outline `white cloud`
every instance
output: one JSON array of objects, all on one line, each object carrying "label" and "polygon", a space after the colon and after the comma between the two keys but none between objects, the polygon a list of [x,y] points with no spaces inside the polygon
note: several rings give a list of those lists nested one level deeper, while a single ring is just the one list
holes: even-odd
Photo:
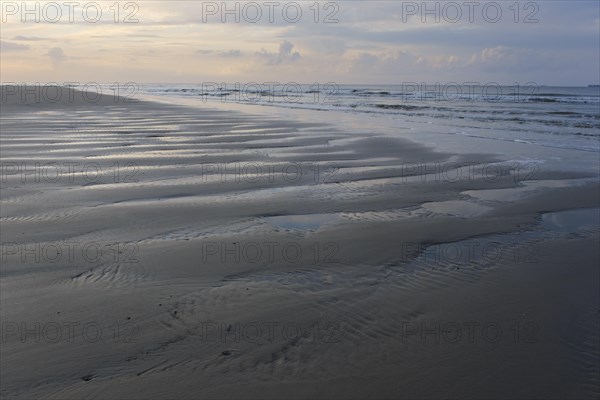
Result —
[{"label": "white cloud", "polygon": [[478,54],[474,54],[469,61],[467,65],[483,70],[481,71],[495,72],[526,71],[544,69],[553,69],[557,67],[556,59],[545,53],[527,49],[520,49],[504,46],[495,46],[497,47],[486,48]]}]

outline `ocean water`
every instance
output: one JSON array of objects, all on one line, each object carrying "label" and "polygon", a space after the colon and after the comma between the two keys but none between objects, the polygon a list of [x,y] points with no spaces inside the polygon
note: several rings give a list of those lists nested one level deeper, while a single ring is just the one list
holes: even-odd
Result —
[{"label": "ocean water", "polygon": [[286,84],[265,84],[216,83],[212,84],[149,84],[138,87],[139,95],[166,98],[183,98],[211,105],[249,105],[271,107],[282,109],[300,109],[317,113],[340,113],[358,115],[368,115],[372,118],[393,119],[400,122],[432,124],[443,127],[448,134],[534,144],[543,146],[596,152],[600,152],[600,87],[557,87],[532,85],[510,86],[487,85],[483,86],[406,84],[402,85],[355,85],[319,84],[308,85]]}]

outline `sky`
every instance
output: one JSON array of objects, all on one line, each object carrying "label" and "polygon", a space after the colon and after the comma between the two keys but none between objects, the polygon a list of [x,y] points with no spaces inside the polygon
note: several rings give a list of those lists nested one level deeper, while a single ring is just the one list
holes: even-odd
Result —
[{"label": "sky", "polygon": [[369,0],[339,1],[254,1],[226,2],[141,0],[132,2],[122,1],[71,2],[66,2],[1,1],[0,50],[0,73],[2,82],[200,83],[207,82],[278,82],[358,84],[399,84],[409,82],[507,84],[532,82],[541,85],[580,86],[600,83],[600,1],[495,1],[418,2]]}]

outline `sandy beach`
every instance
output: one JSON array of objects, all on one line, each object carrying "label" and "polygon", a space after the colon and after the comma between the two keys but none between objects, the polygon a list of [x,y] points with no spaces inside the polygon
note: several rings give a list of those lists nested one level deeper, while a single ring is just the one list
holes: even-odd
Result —
[{"label": "sandy beach", "polygon": [[[76,91],[56,102],[26,100],[2,87],[1,123],[1,222],[2,266],[0,272],[2,332],[1,362],[2,399],[283,398],[593,398],[600,395],[599,240],[600,177],[594,171],[520,161],[491,149],[456,152],[411,139],[364,130],[351,131],[332,120],[282,118],[268,109],[241,111],[141,100],[133,102],[105,95],[93,104]],[[576,149],[563,152],[576,160]]]}]

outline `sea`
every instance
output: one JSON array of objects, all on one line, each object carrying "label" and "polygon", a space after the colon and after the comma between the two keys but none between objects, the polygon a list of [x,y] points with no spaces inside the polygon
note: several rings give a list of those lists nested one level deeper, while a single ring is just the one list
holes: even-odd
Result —
[{"label": "sea", "polygon": [[[192,102],[221,108],[229,106],[253,106],[268,107],[283,110],[304,110],[303,116],[313,115],[319,119],[336,121],[336,115],[370,116],[371,125],[377,125],[377,121],[395,121],[398,127],[404,124],[428,124],[443,127],[437,131],[447,134],[481,138],[600,153],[600,86],[576,87],[541,86],[530,84],[510,86],[501,86],[494,84],[469,86],[453,84],[347,85],[332,83],[319,84],[235,83],[170,84],[160,83],[132,86],[121,92],[122,96],[138,96],[166,100],[185,99]],[[243,111],[246,107],[235,107]]]}]

